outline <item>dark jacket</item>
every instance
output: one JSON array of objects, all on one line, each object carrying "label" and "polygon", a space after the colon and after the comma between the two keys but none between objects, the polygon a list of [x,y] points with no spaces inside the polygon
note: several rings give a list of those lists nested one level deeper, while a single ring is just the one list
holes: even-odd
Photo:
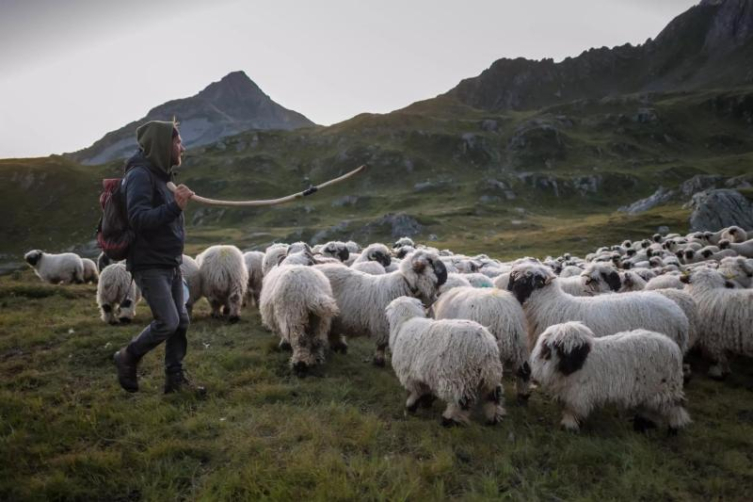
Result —
[{"label": "dark jacket", "polygon": [[128,160],[126,165],[125,186],[128,220],[136,236],[127,259],[127,270],[136,271],[151,268],[167,268],[179,266],[182,262],[185,234],[183,213],[166,184],[171,178],[171,174],[153,164],[144,154],[143,149]]}]

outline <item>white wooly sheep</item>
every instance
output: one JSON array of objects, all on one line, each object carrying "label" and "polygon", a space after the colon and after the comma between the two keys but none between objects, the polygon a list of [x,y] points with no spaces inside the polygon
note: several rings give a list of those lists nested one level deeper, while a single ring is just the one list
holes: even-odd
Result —
[{"label": "white wooly sheep", "polygon": [[68,284],[75,283],[80,284],[84,282],[84,265],[80,256],[74,253],[68,253],[56,254],[46,253],[40,250],[34,250],[27,252],[24,256],[24,260],[33,268],[36,275],[43,281],[53,284]]},{"label": "white wooly sheep", "polygon": [[704,260],[709,260],[720,261],[724,258],[729,257],[734,257],[738,255],[738,252],[732,249],[720,249],[717,251],[713,251],[714,246],[710,246],[702,249],[698,252]]},{"label": "white wooly sheep", "polygon": [[564,405],[561,425],[566,429],[576,431],[594,408],[608,404],[615,404],[622,408],[635,410],[634,428],[640,432],[651,426],[656,419],[666,422],[671,434],[691,423],[689,415],[682,405],[684,401],[682,365],[682,354],[677,345],[662,334],[642,329],[616,333],[608,336],[598,337],[585,325],[579,322],[567,322],[551,326],[544,331],[534,347],[531,357],[532,377],[546,391]]},{"label": "white wooly sheep", "polygon": [[493,284],[495,288],[503,290],[507,290],[508,285],[510,276],[510,272],[506,272],[499,275],[492,280]]},{"label": "white wooly sheep", "polygon": [[453,273],[448,273],[447,281],[440,287],[438,293],[438,297],[444,294],[452,289],[460,287],[472,287],[471,284],[465,276],[465,274]]},{"label": "white wooly sheep", "polygon": [[705,355],[711,359],[714,364],[709,368],[709,376],[716,378],[724,378],[730,371],[727,353],[742,355],[753,356],[753,289],[738,289],[717,270],[700,267],[682,280],[687,283],[687,290],[695,300],[698,308],[698,327],[699,337],[698,344]]},{"label": "white wooly sheep", "polygon": [[386,273],[385,267],[378,262],[374,261],[366,261],[362,262],[358,262],[354,263],[351,267],[353,270],[357,270],[371,275],[382,275]]},{"label": "white wooly sheep", "polygon": [[276,243],[266,248],[262,268],[263,275],[265,275],[287,255],[288,244],[282,243]]},{"label": "white wooly sheep", "polygon": [[732,226],[727,229],[722,235],[720,240],[727,240],[733,243],[741,243],[746,241],[749,237],[747,232],[741,228],[736,226]]},{"label": "white wooly sheep", "polygon": [[376,343],[376,350],[373,361],[376,366],[385,366],[385,350],[388,344],[389,328],[384,310],[389,302],[401,296],[411,296],[420,298],[425,304],[430,305],[435,299],[439,289],[448,280],[445,266],[436,254],[423,251],[415,251],[400,263],[400,270],[382,275],[370,275],[343,266],[327,264],[317,266],[329,279],[340,313],[333,321],[330,342],[333,350],[345,353],[348,349],[345,336],[367,335]]},{"label": "white wooly sheep", "polygon": [[[405,245],[400,247],[393,250],[393,253],[395,257],[401,260],[406,256],[417,249],[409,245]],[[447,262],[444,263],[447,265]]]},{"label": "white wooly sheep", "polygon": [[392,366],[401,384],[409,393],[405,406],[408,412],[414,412],[420,404],[430,405],[434,396],[447,403],[442,422],[445,426],[469,423],[471,406],[480,398],[487,421],[493,424],[499,422],[506,412],[503,406],[503,391],[501,382],[503,370],[496,341],[489,331],[478,323],[467,320],[437,320],[427,319],[421,302],[414,298],[401,297],[390,302],[386,308],[386,317],[389,323],[389,343],[392,354]]},{"label": "white wooly sheep", "polygon": [[353,264],[374,261],[386,268],[391,265],[391,254],[389,249],[384,244],[374,243],[366,247],[355,260]]},{"label": "white wooly sheep", "polygon": [[684,289],[684,284],[680,281],[681,275],[677,274],[664,274],[651,279],[645,284],[644,290],[650,291],[654,290],[671,288],[676,289]]},{"label": "white wooly sheep", "polygon": [[265,253],[258,251],[250,251],[242,253],[248,274],[248,285],[246,297],[253,302],[253,305],[258,305],[264,276],[263,265]]},{"label": "white wooly sheep", "polygon": [[571,265],[563,268],[559,276],[561,279],[578,276],[584,271],[581,267]]},{"label": "white wooly sheep", "polygon": [[[280,347],[292,348],[290,364],[297,376],[304,377],[310,367],[324,362],[327,339],[332,320],[338,313],[338,308],[328,279],[322,272],[306,265],[289,264],[284,259],[280,265],[275,267],[264,277],[259,304],[262,322],[280,337]],[[308,265],[315,263],[312,255]]]},{"label": "white wooly sheep", "polygon": [[338,241],[330,241],[322,246],[318,252],[320,254],[327,257],[336,259],[342,262],[346,262],[350,256],[351,252],[346,243]]},{"label": "white wooly sheep", "polygon": [[192,316],[192,310],[197,301],[202,297],[201,276],[199,267],[196,261],[191,257],[184,254],[182,257],[182,261],[180,268],[182,276],[188,287],[188,298],[184,299],[188,313]]},{"label": "white wooly sheep", "polygon": [[619,274],[615,268],[609,264],[601,262],[597,262],[588,265],[579,275],[562,279],[560,275],[559,283],[563,291],[573,296],[589,296],[603,293],[614,292],[620,289],[621,283]]},{"label": "white wooly sheep", "polygon": [[495,288],[493,281],[489,277],[484,274],[476,272],[478,273],[472,273],[464,274],[464,276],[470,283],[473,287],[478,288]]},{"label": "white wooly sheep", "polygon": [[726,239],[719,242],[719,246],[722,251],[720,252],[725,252],[730,250],[734,251],[738,255],[743,256],[747,258],[753,258],[753,239],[738,243]]},{"label": "white wooly sheep", "polygon": [[125,264],[115,263],[108,266],[103,270],[98,282],[96,299],[101,315],[102,321],[109,324],[130,323],[136,314],[136,305],[141,301],[141,293],[131,275],[126,269]]},{"label": "white wooly sheep", "polygon": [[743,288],[750,288],[753,284],[753,259],[748,259],[741,257],[730,257],[722,259],[718,270],[726,277],[736,282]]},{"label": "white wooly sheep", "polygon": [[230,245],[216,245],[210,247],[200,254],[196,260],[200,270],[202,293],[210,303],[212,317],[217,318],[227,315],[230,322],[237,322],[240,317],[243,302],[248,286],[249,279],[243,255],[237,247]]},{"label": "white wooly sheep", "polygon": [[404,247],[409,247],[415,249],[416,245],[415,243],[411,238],[407,237],[400,237],[393,245],[393,250],[397,250]]},{"label": "white wooly sheep", "polygon": [[93,260],[86,258],[82,258],[82,261],[84,269],[84,282],[89,283],[97,284],[99,277],[99,272],[96,264]]},{"label": "white wooly sheep", "polygon": [[508,288],[523,306],[527,316],[529,332],[529,346],[533,346],[542,332],[551,325],[572,321],[582,321],[599,337],[634,329],[647,329],[665,334],[677,343],[683,353],[688,349],[689,321],[681,309],[671,300],[657,293],[651,292],[640,292],[579,297],[569,295],[560,288],[558,279],[548,268],[540,264],[528,263],[516,266],[513,270]]},{"label": "white wooly sheep", "polygon": [[466,319],[475,321],[487,328],[497,341],[500,357],[505,367],[511,369],[516,378],[516,390],[520,401],[527,400],[530,394],[529,385],[530,373],[526,318],[522,307],[511,293],[497,289],[481,289],[465,287],[466,288],[456,288],[442,295],[432,308],[436,319]]},{"label": "white wooly sheep", "polygon": [[647,281],[634,270],[630,270],[628,271],[620,272],[621,287],[619,291],[620,293],[640,291],[644,291]]},{"label": "white wooly sheep", "polygon": [[345,243],[346,246],[351,254],[360,253],[361,250],[361,246],[355,242],[351,240]]}]

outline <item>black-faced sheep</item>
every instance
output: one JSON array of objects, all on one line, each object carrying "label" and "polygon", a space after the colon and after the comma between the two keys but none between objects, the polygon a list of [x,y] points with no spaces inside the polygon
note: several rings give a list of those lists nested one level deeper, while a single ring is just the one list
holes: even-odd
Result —
[{"label": "black-faced sheep", "polygon": [[53,284],[68,284],[75,283],[79,284],[84,283],[84,265],[80,256],[74,253],[68,253],[56,254],[46,253],[40,250],[33,250],[28,252],[24,255],[24,259],[33,269],[36,275],[43,281]]}]

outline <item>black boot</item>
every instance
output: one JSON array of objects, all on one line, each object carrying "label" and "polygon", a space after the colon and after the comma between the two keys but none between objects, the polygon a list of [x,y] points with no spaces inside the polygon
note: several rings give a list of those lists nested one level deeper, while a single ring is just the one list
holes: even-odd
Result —
[{"label": "black boot", "polygon": [[124,347],[115,353],[113,358],[117,369],[117,374],[119,383],[124,390],[131,393],[137,392],[139,388],[138,385],[137,368],[139,360],[140,359],[134,356]]},{"label": "black boot", "polygon": [[187,377],[185,371],[180,371],[178,372],[170,373],[166,374],[164,393],[168,394],[176,392],[189,392],[193,393],[199,397],[204,397],[206,394],[206,388],[192,383]]}]

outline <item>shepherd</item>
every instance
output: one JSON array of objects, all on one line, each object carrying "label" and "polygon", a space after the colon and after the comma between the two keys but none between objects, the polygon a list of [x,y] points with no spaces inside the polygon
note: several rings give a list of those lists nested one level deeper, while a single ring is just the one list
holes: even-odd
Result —
[{"label": "shepherd", "polygon": [[153,321],[114,355],[119,384],[128,392],[138,392],[137,368],[140,360],[148,353],[165,342],[165,381],[164,390],[166,394],[184,390],[204,395],[206,388],[191,383],[186,376],[182,363],[186,355],[189,318],[186,310],[182,277],[180,268],[184,248],[185,232],[183,211],[195,193],[183,184],[169,188],[175,175],[174,168],[180,166],[185,150],[176,121],[150,121],[139,127],[136,132],[139,149],[126,163],[124,182],[127,217],[135,236],[129,250],[126,265],[152,312]]}]

